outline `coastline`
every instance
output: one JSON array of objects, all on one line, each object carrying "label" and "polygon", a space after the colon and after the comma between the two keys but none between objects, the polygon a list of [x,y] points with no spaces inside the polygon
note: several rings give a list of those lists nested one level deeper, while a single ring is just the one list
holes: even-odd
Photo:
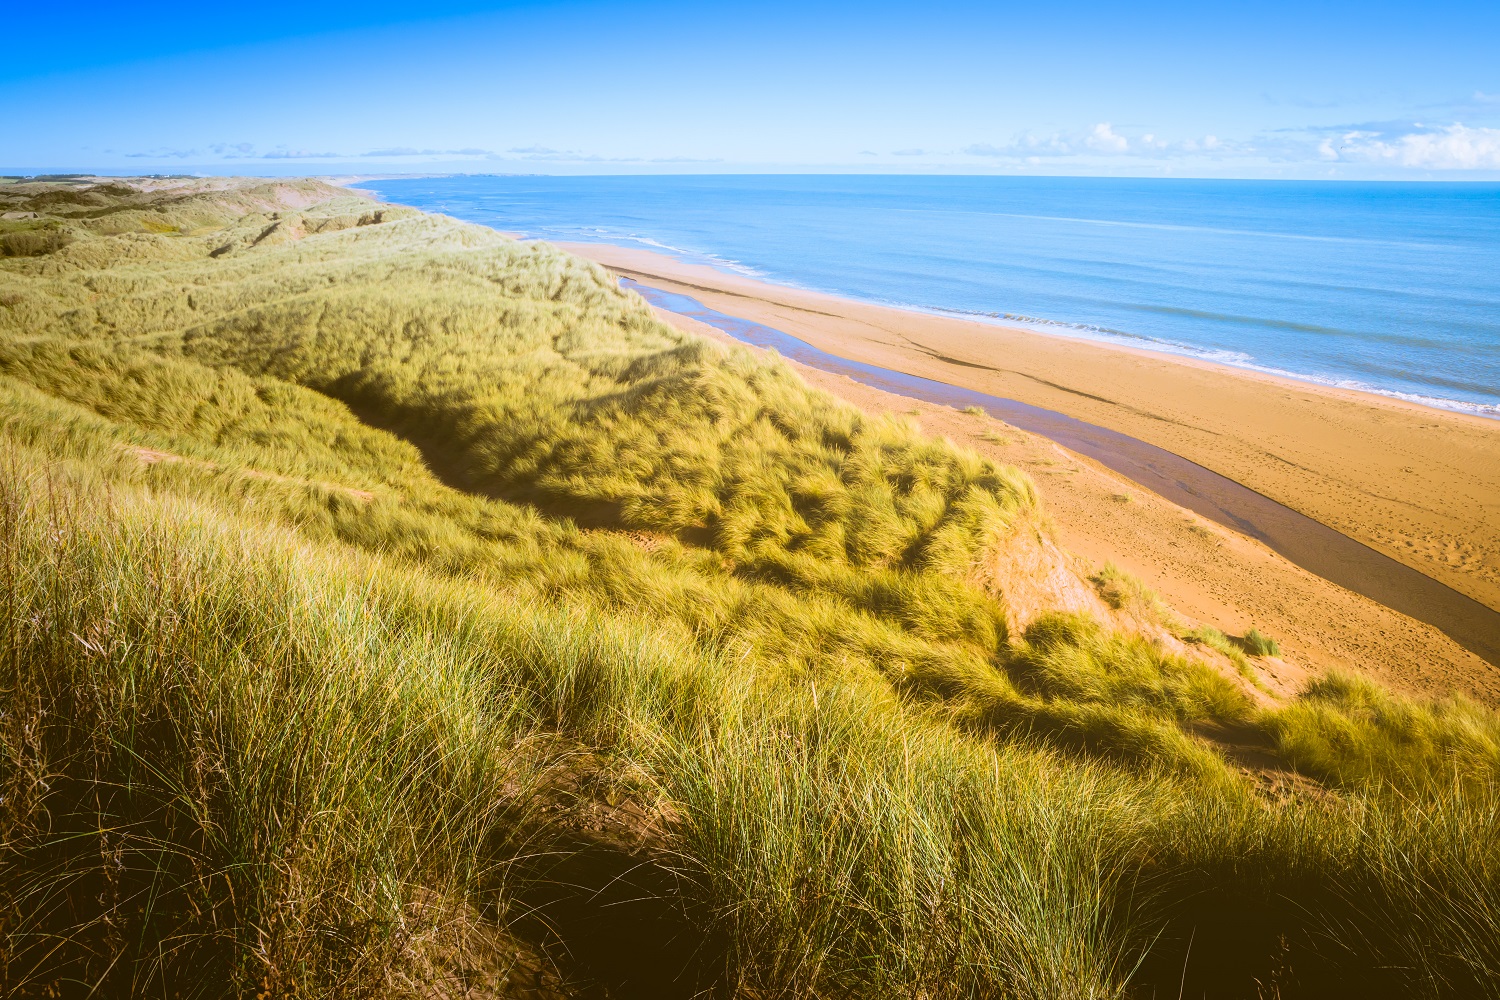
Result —
[{"label": "coastline", "polygon": [[[1337,669],[1368,676],[1392,689],[1427,698],[1458,694],[1492,705],[1500,704],[1500,667],[1470,652],[1436,628],[1334,584],[1290,562],[1260,542],[1205,519],[1046,438],[1004,423],[866,385],[849,377],[785,359],[807,382],[865,411],[916,418],[926,432],[943,436],[1000,462],[1021,468],[1040,484],[1050,515],[1050,530],[1079,563],[1080,576],[1113,562],[1157,590],[1174,612],[1236,632],[1255,626],[1279,638],[1286,658],[1266,662],[1263,678],[1278,695],[1294,694],[1310,676]],[[693,317],[652,307],[661,320],[725,344],[761,350]]]},{"label": "coastline", "polygon": [[[496,230],[514,239],[531,242],[546,242],[625,275],[636,274],[690,289],[742,298],[774,300],[791,308],[812,311],[794,301],[800,295],[842,306],[852,316],[854,310],[877,310],[903,316],[945,321],[1011,334],[1039,337],[1064,343],[1085,345],[1255,379],[1375,404],[1390,404],[1421,413],[1453,414],[1500,426],[1500,412],[1492,417],[1482,411],[1486,404],[1350,385],[1274,368],[1222,360],[1209,356],[1212,352],[1163,341],[1160,347],[1144,346],[1145,338],[1051,320],[868,300],[837,293],[808,289],[751,275],[739,275],[712,265],[686,261],[666,252],[599,242],[556,241],[510,230]],[[616,256],[629,254],[651,259],[628,261]],[[733,287],[740,283],[754,287],[753,292]]]},{"label": "coastline", "polygon": [[1010,330],[1090,343],[1126,351],[1176,359],[1188,363],[1199,363],[1241,374],[1259,375],[1300,385],[1356,395],[1367,399],[1397,402],[1427,410],[1452,412],[1500,422],[1500,405],[1445,398],[1395,390],[1383,390],[1349,380],[1338,380],[1250,363],[1241,363],[1214,357],[1215,351],[1167,341],[1156,341],[1115,331],[1029,317],[970,313],[966,311],[891,304],[891,308],[902,311],[977,322]]},{"label": "coastline", "polygon": [[1206,360],[970,319],[905,310],[756,281],[646,250],[603,244],[566,243],[562,247],[616,271],[696,298],[707,306],[775,327],[830,353],[1054,410],[1156,445],[1239,482],[1499,611],[1500,607],[1500,421],[1358,390],[1316,384]]}]

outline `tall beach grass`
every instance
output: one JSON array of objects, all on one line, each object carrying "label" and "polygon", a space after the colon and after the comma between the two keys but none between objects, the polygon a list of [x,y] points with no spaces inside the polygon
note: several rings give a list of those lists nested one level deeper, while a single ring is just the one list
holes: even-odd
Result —
[{"label": "tall beach grass", "polygon": [[[128,187],[7,187],[1,198],[54,221],[69,243],[0,263],[0,640],[1,644],[0,977],[13,995],[453,996],[606,990],[613,995],[1032,997],[1493,995],[1500,970],[1499,722],[1483,707],[1403,700],[1355,677],[1329,677],[1270,707],[1207,662],[1082,616],[1054,612],[1017,631],[975,567],[1043,502],[1025,476],[895,421],[868,417],[810,389],[779,362],[716,347],[664,326],[597,268],[542,245],[295,182],[144,194]],[[1159,618],[1133,581],[1104,583]]]}]

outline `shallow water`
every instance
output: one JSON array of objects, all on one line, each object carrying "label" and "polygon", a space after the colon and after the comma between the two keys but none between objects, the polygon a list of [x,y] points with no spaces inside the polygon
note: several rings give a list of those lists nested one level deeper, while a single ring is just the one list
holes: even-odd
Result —
[{"label": "shallow water", "polygon": [[1500,417],[1500,183],[1382,183],[889,176],[718,176],[714,177],[457,177],[369,182],[382,197],[539,238],[638,245],[767,280],[876,302],[974,316],[1188,355]]},{"label": "shallow water", "polygon": [[991,415],[1093,459],[1171,501],[1262,542],[1292,562],[1332,582],[1440,629],[1461,645],[1490,662],[1500,665],[1500,613],[1393,559],[1251,489],[1173,453],[1112,430],[1036,406],[839,357],[771,327],[710,309],[691,297],[622,279],[621,286],[635,290],[657,307],[710,324],[742,342],[776,350],[785,357],[896,394],[958,408],[978,405]]}]

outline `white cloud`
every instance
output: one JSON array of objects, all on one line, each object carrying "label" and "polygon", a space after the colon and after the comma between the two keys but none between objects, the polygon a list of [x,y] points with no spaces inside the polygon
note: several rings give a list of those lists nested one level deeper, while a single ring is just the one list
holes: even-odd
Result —
[{"label": "white cloud", "polygon": [[525,147],[514,147],[507,150],[508,153],[525,160],[578,163],[631,162],[640,162],[640,158],[623,158],[605,157],[599,154],[590,154],[575,150],[559,150],[539,145]]},{"label": "white cloud", "polygon": [[978,143],[965,147],[962,152],[972,156],[995,157],[1024,157],[1033,162],[1040,162],[1040,157],[1046,155],[1059,156],[1070,155],[1075,152],[1075,140],[1059,132],[1049,136],[1039,136],[1028,132],[1015,137],[1009,145],[999,146],[988,143]]},{"label": "white cloud", "polygon": [[1129,140],[1125,137],[1115,133],[1111,123],[1106,122],[1095,124],[1085,143],[1091,148],[1103,152],[1124,153],[1128,151],[1130,147]]},{"label": "white cloud", "polygon": [[387,158],[405,157],[460,156],[466,157],[475,156],[489,157],[495,155],[491,150],[476,148],[448,149],[419,149],[411,147],[390,147],[367,151],[358,155],[362,157]]},{"label": "white cloud", "polygon": [[123,153],[128,158],[151,159],[185,159],[199,155],[199,151],[195,149],[184,149],[159,147],[153,150]]},{"label": "white cloud", "polygon": [[592,164],[614,163],[623,164],[649,163],[660,164],[705,164],[723,162],[718,158],[702,158],[678,155],[647,158],[641,157],[623,157],[605,156],[595,153],[586,153],[576,150],[560,150],[538,145],[515,147],[506,150],[510,157],[489,153],[489,159],[502,161],[513,157],[524,160],[567,163]]},{"label": "white cloud", "polygon": [[924,154],[925,150],[921,148],[905,148],[892,151],[892,155],[899,156],[920,156]]},{"label": "white cloud", "polygon": [[254,144],[249,143],[213,143],[206,148],[214,156],[207,156],[199,149],[158,148],[146,151],[123,153],[127,158],[150,159],[188,159],[193,158],[218,159],[266,159],[271,160],[294,159],[343,159],[343,155],[336,152],[317,152],[280,146],[263,153],[256,152]]},{"label": "white cloud", "polygon": [[1061,132],[1040,136],[1034,133],[1019,134],[1007,145],[977,143],[965,147],[962,152],[971,156],[1010,158],[1033,164],[1044,162],[1047,158],[1070,157],[1115,157],[1124,156],[1159,159],[1207,153],[1216,155],[1249,152],[1249,147],[1210,135],[1201,139],[1167,140],[1154,133],[1132,136],[1118,133],[1110,122],[1097,123],[1084,134]]},{"label": "white cloud", "polygon": [[1445,127],[1425,128],[1419,124],[1412,126],[1423,130],[1395,136],[1369,131],[1348,131],[1337,139],[1326,138],[1318,149],[1324,159],[1395,164],[1410,168],[1440,170],[1500,169],[1500,129],[1468,126],[1456,123]]},{"label": "white cloud", "polygon": [[1225,138],[1214,134],[1167,140],[1156,132],[1121,132],[1108,122],[1097,123],[1084,131],[1046,134],[1020,133],[1004,144],[978,143],[962,148],[962,154],[1034,165],[1059,164],[1066,160],[1097,166],[1119,165],[1122,161],[1155,161],[1164,168],[1175,163],[1189,166],[1246,164],[1300,165],[1336,165],[1365,168],[1361,173],[1400,176],[1402,171],[1500,171],[1500,127],[1386,121],[1267,132],[1247,139]]},{"label": "white cloud", "polygon": [[316,152],[303,149],[291,149],[280,145],[275,149],[261,155],[263,159],[337,159],[344,158],[337,152]]}]

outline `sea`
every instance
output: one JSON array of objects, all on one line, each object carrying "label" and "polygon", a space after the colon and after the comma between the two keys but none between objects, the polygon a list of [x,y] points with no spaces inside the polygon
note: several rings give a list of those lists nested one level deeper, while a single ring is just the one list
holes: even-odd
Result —
[{"label": "sea", "polygon": [[448,176],[359,182],[385,199],[538,239],[641,247],[759,280],[919,311],[955,315],[1186,356],[1500,419],[1500,183],[1386,183],[1003,177],[749,175],[745,176]]}]

